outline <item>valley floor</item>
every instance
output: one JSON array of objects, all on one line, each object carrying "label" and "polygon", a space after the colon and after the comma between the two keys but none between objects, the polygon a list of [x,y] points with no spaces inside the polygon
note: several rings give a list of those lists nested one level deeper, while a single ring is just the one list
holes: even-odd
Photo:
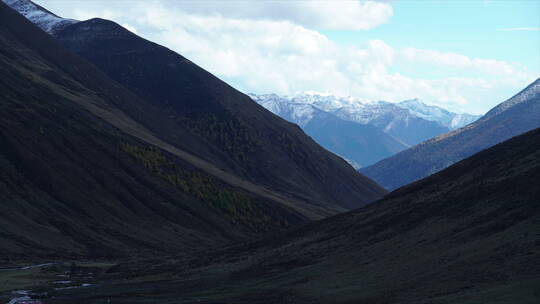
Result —
[{"label": "valley floor", "polygon": [[[32,266],[0,270],[0,303],[18,304],[67,304],[136,303],[189,304],[193,303],[218,304],[248,303],[253,304],[299,303],[429,303],[435,304],[452,303],[472,304],[479,303],[536,303],[540,296],[540,279],[534,278],[512,282],[506,282],[494,285],[472,286],[449,293],[432,294],[424,298],[411,292],[409,296],[400,298],[390,293],[383,297],[365,298],[359,302],[346,295],[366,293],[361,284],[356,284],[356,288],[346,292],[342,289],[339,295],[330,300],[339,282],[327,282],[323,285],[334,286],[326,290],[318,283],[313,284],[310,289],[305,289],[309,284],[309,278],[302,276],[303,289],[298,289],[298,279],[293,272],[264,274],[257,278],[257,273],[245,273],[246,262],[216,262],[208,266],[180,266],[180,261],[172,261],[156,264],[152,261],[144,261],[125,263],[96,261],[76,262],[71,261],[50,263]],[[253,280],[242,280],[239,276],[253,276]],[[301,267],[304,273],[311,266]]]}]

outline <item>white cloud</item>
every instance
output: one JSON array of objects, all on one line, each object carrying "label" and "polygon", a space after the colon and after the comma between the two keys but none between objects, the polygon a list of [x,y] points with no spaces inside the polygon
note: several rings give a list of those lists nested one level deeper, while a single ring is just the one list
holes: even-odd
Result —
[{"label": "white cloud", "polygon": [[[137,22],[146,27],[156,30],[150,38],[170,47],[212,72],[230,81],[243,91],[270,92],[289,94],[306,90],[328,91],[344,95],[352,95],[367,99],[395,101],[408,98],[419,97],[427,101],[448,107],[468,105],[472,112],[479,112],[478,108],[471,104],[478,100],[484,100],[487,91],[511,84],[519,87],[534,79],[534,75],[521,66],[502,61],[470,57],[460,54],[412,48],[396,49],[381,40],[372,40],[359,47],[344,47],[334,43],[318,32],[288,21],[260,20],[229,18],[219,15],[204,16],[188,14],[180,10],[172,10],[159,5],[152,5],[140,10]],[[488,79],[448,77],[434,80],[413,78],[390,70],[393,65],[402,61],[427,65],[433,69],[449,68],[482,73],[489,75]],[[502,100],[493,100],[493,104]]]},{"label": "white cloud", "polygon": [[[414,48],[396,49],[382,40],[371,40],[355,47],[338,45],[316,30],[323,28],[365,29],[386,21],[392,14],[390,3],[352,1],[342,2],[325,1],[319,6],[310,1],[272,1],[242,2],[238,1],[196,2],[179,1],[174,2],[136,2],[118,9],[99,10],[95,12],[76,11],[76,17],[83,19],[98,16],[108,18],[137,31],[146,38],[169,47],[245,92],[289,94],[305,90],[327,91],[342,95],[351,95],[365,99],[395,101],[418,97],[429,103],[437,104],[456,110],[462,109],[479,114],[503,100],[490,98],[495,95],[509,97],[538,76],[524,67],[504,61],[469,57],[461,54]],[[419,67],[440,71],[452,70],[454,75],[428,79],[397,72],[399,64],[409,64],[413,70]],[[467,77],[455,77],[455,75],[475,75]]]},{"label": "white cloud", "polygon": [[284,0],[272,1],[240,1],[236,0],[222,1],[165,1],[159,2],[167,7],[181,10],[191,15],[217,16],[228,18],[250,20],[262,20],[287,21],[310,28],[341,30],[366,30],[387,22],[393,14],[392,6],[388,3],[360,0],[304,0],[288,1]]},{"label": "white cloud", "polygon": [[[220,0],[209,0],[201,1],[185,0],[181,1],[171,0],[163,0],[159,1],[144,1],[145,5],[160,5],[173,11],[181,11],[189,15],[208,16],[247,20],[287,21],[309,28],[335,30],[367,30],[387,22],[393,16],[393,9],[391,5],[383,1],[349,0],[276,0],[272,1],[264,0],[230,0],[226,1]],[[81,8],[76,9],[73,18],[84,20],[94,17],[99,17],[111,19],[113,11],[118,15],[122,15],[127,10],[144,2],[126,1],[102,1],[97,0],[89,1],[73,0],[79,3]],[[40,0],[47,5],[49,1],[54,4],[52,0]],[[98,13],[91,17],[90,11]],[[109,8],[104,10],[103,6]]]},{"label": "white cloud", "polygon": [[526,77],[530,74],[525,67],[507,62],[498,60],[477,58],[472,58],[465,55],[455,53],[432,50],[418,49],[409,47],[402,49],[401,54],[405,60],[411,61],[411,62],[424,63],[435,65],[451,67],[455,69],[469,70],[478,71],[494,75],[503,76],[512,76],[520,78]]},{"label": "white cloud", "polygon": [[110,9],[91,10],[75,9],[73,12],[73,18],[77,20],[86,20],[94,18],[100,18],[112,20],[116,20],[124,16],[120,13],[118,11],[114,11]]}]

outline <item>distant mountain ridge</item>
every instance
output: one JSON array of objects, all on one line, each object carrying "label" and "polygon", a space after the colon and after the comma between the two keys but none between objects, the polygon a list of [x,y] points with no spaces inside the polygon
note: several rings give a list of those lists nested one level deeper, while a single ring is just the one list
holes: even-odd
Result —
[{"label": "distant mountain ridge", "polygon": [[540,126],[540,79],[537,79],[523,90],[504,102],[495,107],[478,120],[464,127],[439,136],[408,149],[366,168],[361,168],[361,172],[372,178],[388,189],[395,189],[439,171],[462,159],[505,140]]},{"label": "distant mountain ridge", "polygon": [[[372,125],[362,124],[340,118],[333,113],[322,110],[318,106],[298,100],[290,101],[275,94],[259,95],[250,94],[249,96],[255,101],[273,113],[289,121],[297,124],[309,135],[320,144],[331,151],[343,157],[352,165],[357,168],[373,164],[379,160],[392,155],[407,148],[408,145]],[[321,107],[326,106],[322,103]]]},{"label": "distant mountain ridge", "polygon": [[[400,102],[394,103],[383,101],[372,101],[355,98],[350,96],[346,97],[312,91],[309,91],[290,96],[281,96],[275,93],[269,94],[247,94],[259,103],[269,106],[269,104],[278,102],[287,103],[298,106],[305,105],[311,105],[316,107],[321,110],[335,114],[341,118],[364,124],[368,124],[380,117],[388,113],[393,113],[397,116],[406,112],[401,112],[399,108],[407,110],[410,115],[430,121],[439,123],[442,126],[451,130],[459,128],[468,124],[478,119],[482,115],[475,115],[464,113],[458,113],[452,112],[437,106],[425,104],[421,100],[417,99],[405,100]],[[279,110],[275,107],[269,110]]]},{"label": "distant mountain ridge", "polygon": [[373,102],[350,97],[341,97],[330,94],[319,93],[310,91],[292,96],[282,96],[275,94],[248,94],[253,100],[280,117],[297,124],[318,142],[328,149],[343,157],[356,166],[365,167],[423,141],[447,132],[454,127],[466,124],[478,118],[474,115],[453,113],[439,107],[427,105],[416,99],[397,103],[393,103],[381,101]]}]

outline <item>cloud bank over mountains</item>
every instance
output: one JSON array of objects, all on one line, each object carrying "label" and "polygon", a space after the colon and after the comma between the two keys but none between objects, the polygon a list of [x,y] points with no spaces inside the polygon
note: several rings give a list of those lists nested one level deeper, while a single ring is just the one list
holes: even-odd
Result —
[{"label": "cloud bank over mountains", "polygon": [[[100,8],[99,1],[73,1],[82,3],[71,11],[70,17],[82,20],[98,16],[113,20],[139,35],[165,45],[178,52],[245,92],[289,94],[308,90],[327,91],[340,95],[349,95],[372,100],[400,100],[416,98],[454,110],[462,110],[479,114],[520,87],[538,77],[538,72],[516,63],[484,58],[472,58],[463,54],[412,47],[397,48],[381,39],[361,41],[353,45],[338,44],[323,34],[321,30],[339,30],[362,31],[371,29],[389,22],[395,13],[391,2],[355,1],[240,1],[117,1],[108,5],[106,10]],[[423,77],[413,72],[421,70],[437,71],[437,77]],[[51,0],[36,1],[46,4]],[[499,98],[491,98],[498,94]]]}]

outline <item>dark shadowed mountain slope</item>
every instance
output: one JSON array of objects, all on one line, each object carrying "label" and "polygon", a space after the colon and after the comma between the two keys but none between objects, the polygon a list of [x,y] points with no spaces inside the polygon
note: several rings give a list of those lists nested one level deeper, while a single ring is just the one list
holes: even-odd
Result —
[{"label": "dark shadowed mountain slope", "polygon": [[248,180],[303,204],[311,205],[322,211],[322,216],[341,210],[358,207],[381,196],[385,191],[370,180],[356,173],[346,162],[320,147],[297,127],[280,119],[252,102],[247,97],[181,56],[163,47],[143,39],[110,21],[98,19],[74,23],[55,33],[64,44],[93,62],[107,74],[135,92],[144,102],[136,107],[129,103],[116,102],[115,106],[173,147],[198,156],[219,169]]},{"label": "dark shadowed mountain slope", "polygon": [[0,3],[0,181],[0,260],[54,257],[112,257],[198,250],[277,231],[324,215],[324,211],[312,205],[292,199],[232,175],[193,155],[167,144],[118,109],[115,104],[152,113],[160,113],[80,57],[63,48],[58,42],[4,4]]},{"label": "dark shadowed mountain slope", "polygon": [[[131,270],[142,275],[150,274],[171,278],[166,281],[151,279],[131,283],[119,281],[101,289],[108,290],[98,297],[99,289],[86,294],[99,304],[97,299],[122,294],[123,300],[136,299],[142,302],[146,299],[177,300],[201,299],[205,303],[395,303],[537,303],[540,299],[540,189],[537,185],[540,175],[540,129],[536,129],[476,154],[434,175],[394,191],[381,200],[357,210],[312,223],[281,236],[240,247],[230,248],[214,256],[201,257],[199,261],[163,264],[156,261],[118,268],[118,272]],[[150,291],[148,295],[141,295],[140,290]]]},{"label": "dark shadowed mountain slope", "polygon": [[458,130],[434,138],[360,170],[363,173],[372,178],[387,189],[394,189],[434,173],[481,150],[492,146],[507,139],[540,126],[540,78],[521,92],[494,108],[479,120]]},{"label": "dark shadowed mountain slope", "polygon": [[[111,21],[100,19],[92,19],[68,26],[54,34],[65,46],[89,60],[110,76],[140,96],[168,114],[163,120],[148,116],[133,116],[148,129],[161,135],[168,143],[193,153],[241,177],[313,204],[338,208],[355,208],[380,197],[384,192],[369,179],[355,173],[353,168],[344,161],[319,146],[296,126],[283,120],[251,101],[249,97],[239,92],[182,56],[166,48],[141,38]],[[177,127],[200,138],[198,146],[178,135]],[[172,123],[167,126],[162,123],[168,119]],[[128,114],[131,109],[123,108]]]}]

